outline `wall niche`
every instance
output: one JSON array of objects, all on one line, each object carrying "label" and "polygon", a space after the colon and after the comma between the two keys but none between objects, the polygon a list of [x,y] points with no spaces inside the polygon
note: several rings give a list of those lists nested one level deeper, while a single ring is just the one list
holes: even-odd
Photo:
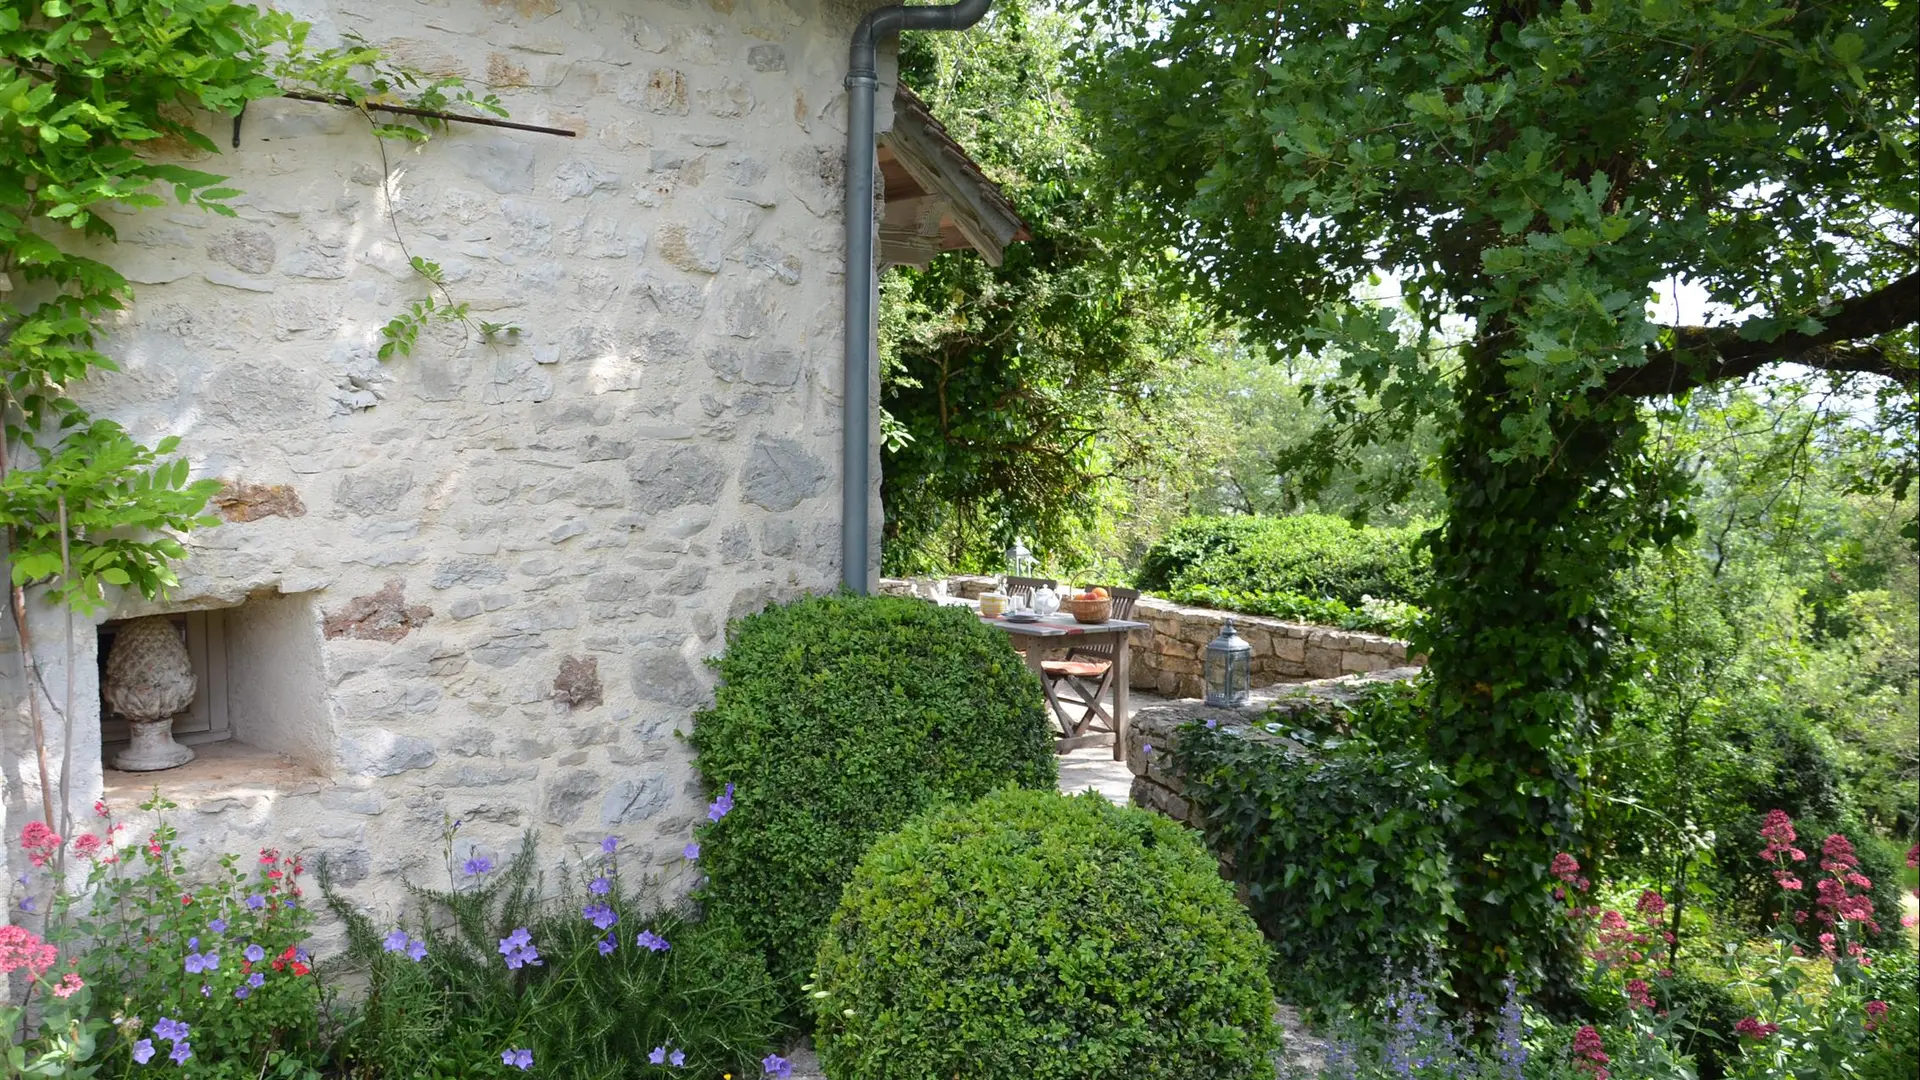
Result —
[{"label": "wall niche", "polygon": [[[173,739],[200,755],[226,759],[265,751],[317,773],[329,772],[334,760],[334,736],[322,664],[320,616],[314,594],[264,593],[232,607],[163,613],[183,640],[197,684],[191,705],[174,715]],[[102,760],[110,769],[115,755],[128,746],[130,735],[128,719],[116,714],[103,695],[98,703]],[[106,669],[116,635],[128,620],[114,620],[98,626],[98,686],[106,686]],[[164,784],[167,770],[141,774]]]}]

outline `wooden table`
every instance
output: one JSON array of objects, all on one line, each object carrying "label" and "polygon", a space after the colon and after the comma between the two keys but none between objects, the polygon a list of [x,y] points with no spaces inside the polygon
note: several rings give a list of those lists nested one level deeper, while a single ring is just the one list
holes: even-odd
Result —
[{"label": "wooden table", "polygon": [[[984,622],[1014,637],[1026,639],[1025,665],[1044,681],[1046,677],[1041,666],[1049,650],[1064,646],[1097,645],[1111,642],[1116,644],[1111,694],[1114,723],[1114,759],[1124,761],[1128,720],[1130,665],[1130,635],[1133,630],[1151,629],[1145,622],[1115,619],[1097,624],[1082,624],[1065,612],[1041,618],[1038,622],[1011,622],[1004,618],[981,618]],[[965,605],[978,610],[978,602],[953,598],[945,602],[951,605]]]}]

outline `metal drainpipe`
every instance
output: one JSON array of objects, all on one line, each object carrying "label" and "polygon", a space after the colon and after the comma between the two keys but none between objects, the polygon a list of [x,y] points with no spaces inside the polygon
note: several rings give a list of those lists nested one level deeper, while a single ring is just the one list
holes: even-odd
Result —
[{"label": "metal drainpipe", "polygon": [[845,219],[846,236],[843,424],[842,585],[855,594],[867,594],[871,428],[870,382],[875,361],[872,331],[876,286],[873,251],[873,220],[877,43],[904,30],[965,30],[979,21],[990,8],[992,0],[965,0],[942,6],[891,6],[871,12],[858,25],[851,40],[849,72],[844,83],[849,92]]}]

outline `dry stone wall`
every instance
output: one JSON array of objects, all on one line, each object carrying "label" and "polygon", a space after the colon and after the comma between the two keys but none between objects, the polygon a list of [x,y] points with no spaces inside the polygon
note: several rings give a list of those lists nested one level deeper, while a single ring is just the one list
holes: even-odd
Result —
[{"label": "dry stone wall", "polygon": [[[180,586],[160,605],[123,597],[102,619],[300,597],[243,679],[270,686],[292,668],[310,674],[322,699],[279,710],[270,691],[245,697],[276,715],[234,716],[235,737],[183,771],[113,778],[101,772],[94,620],[81,619],[76,644],[72,804],[83,823],[104,782],[186,799],[175,821],[206,856],[272,844],[332,860],[338,882],[372,903],[397,903],[400,879],[436,873],[444,823],[462,819],[454,852],[510,853],[523,829],[540,833],[551,856],[615,833],[638,863],[675,861],[703,798],[676,730],[711,692],[705,665],[730,618],[837,578],[845,41],[866,5],[825,0],[290,0],[321,46],[357,31],[401,60],[497,93],[517,120],[577,131],[572,138],[459,126],[421,146],[377,142],[354,111],[281,99],[248,108],[234,150],[191,164],[233,176],[235,220],[177,207],[113,217],[121,243],[100,253],[134,282],[138,301],[112,324],[107,347],[124,369],[84,388],[85,404],[148,440],[178,434],[198,476],[225,480],[220,525],[193,535]],[[378,360],[379,326],[429,288],[407,265],[409,254],[434,260],[474,317],[519,328],[494,344],[453,325],[424,331],[412,356]],[[8,835],[40,805],[17,643],[3,654]],[[246,754],[250,732],[296,714],[328,730],[266,744],[311,747],[301,760]],[[32,624],[49,686],[64,685],[61,616],[36,598]],[[201,117],[201,129],[225,148],[234,135],[229,119]]]},{"label": "dry stone wall", "polygon": [[[1131,618],[1151,625],[1152,634],[1136,633],[1132,643],[1131,686],[1172,698],[1203,697],[1203,661],[1206,645],[1217,637],[1226,620],[1233,619],[1237,632],[1252,648],[1251,666],[1252,682],[1257,687],[1397,668],[1409,664],[1408,643],[1379,635],[1181,605],[1147,596],[1136,601]],[[972,598],[994,586],[993,577],[960,576],[948,579],[952,594]],[[912,586],[906,579],[888,579],[882,586],[905,594]]]},{"label": "dry stone wall", "polygon": [[1238,709],[1211,708],[1200,701],[1184,700],[1145,707],[1135,713],[1129,726],[1125,760],[1134,777],[1130,795],[1133,804],[1154,810],[1195,828],[1204,827],[1199,811],[1188,799],[1176,760],[1180,728],[1191,721],[1212,722],[1243,739],[1279,745],[1305,753],[1303,745],[1266,730],[1265,723],[1314,711],[1340,708],[1355,698],[1371,682],[1410,680],[1419,674],[1419,667],[1401,667],[1265,689],[1257,692],[1249,704]]}]

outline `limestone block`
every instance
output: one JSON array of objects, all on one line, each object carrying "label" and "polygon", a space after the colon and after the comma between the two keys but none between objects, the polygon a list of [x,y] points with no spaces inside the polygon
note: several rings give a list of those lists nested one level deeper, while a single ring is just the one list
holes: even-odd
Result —
[{"label": "limestone block", "polygon": [[334,501],[336,506],[351,513],[366,516],[396,509],[415,484],[412,471],[405,466],[389,465],[374,465],[352,471],[342,476],[334,487]]},{"label": "limestone block", "polygon": [[1273,638],[1273,655],[1287,664],[1298,666],[1303,674],[1306,656],[1307,642],[1304,636],[1287,635]]},{"label": "limestone block", "polygon": [[380,727],[363,734],[342,739],[341,764],[349,774],[373,777],[393,776],[403,772],[427,768],[436,763],[437,755],[432,742],[416,736],[402,735]]},{"label": "limestone block", "polygon": [[642,700],[683,707],[696,704],[706,695],[706,688],[695,666],[680,649],[661,645],[635,649],[631,655],[632,692]]},{"label": "limestone block", "polygon": [[1391,661],[1372,652],[1349,650],[1342,653],[1342,672],[1350,674],[1365,673],[1393,666]]},{"label": "limestone block", "polygon": [[491,560],[483,558],[470,557],[444,560],[436,566],[430,585],[435,589],[444,589],[460,586],[483,586],[499,584],[506,580],[506,572]]},{"label": "limestone block", "polygon": [[586,803],[601,793],[602,778],[598,773],[582,770],[560,774],[547,783],[543,804],[545,821],[550,824],[563,826],[575,823]]},{"label": "limestone block", "polygon": [[659,773],[623,779],[608,790],[602,800],[598,822],[602,827],[612,828],[644,822],[654,817],[671,804],[672,795],[665,777]]},{"label": "limestone block", "polygon": [[642,459],[630,459],[627,466],[633,508],[643,513],[654,514],[692,503],[710,504],[718,495],[725,482],[725,475],[718,461],[711,455],[692,447],[676,447],[655,452]]},{"label": "limestone block", "polygon": [[801,444],[791,439],[758,436],[740,475],[740,491],[745,500],[772,511],[790,510],[804,500],[821,493],[830,477],[830,472],[824,464],[805,450]]},{"label": "limestone block", "polygon": [[1308,645],[1305,656],[1305,667],[1309,676],[1316,679],[1335,677],[1343,673],[1343,653],[1334,650]]}]

